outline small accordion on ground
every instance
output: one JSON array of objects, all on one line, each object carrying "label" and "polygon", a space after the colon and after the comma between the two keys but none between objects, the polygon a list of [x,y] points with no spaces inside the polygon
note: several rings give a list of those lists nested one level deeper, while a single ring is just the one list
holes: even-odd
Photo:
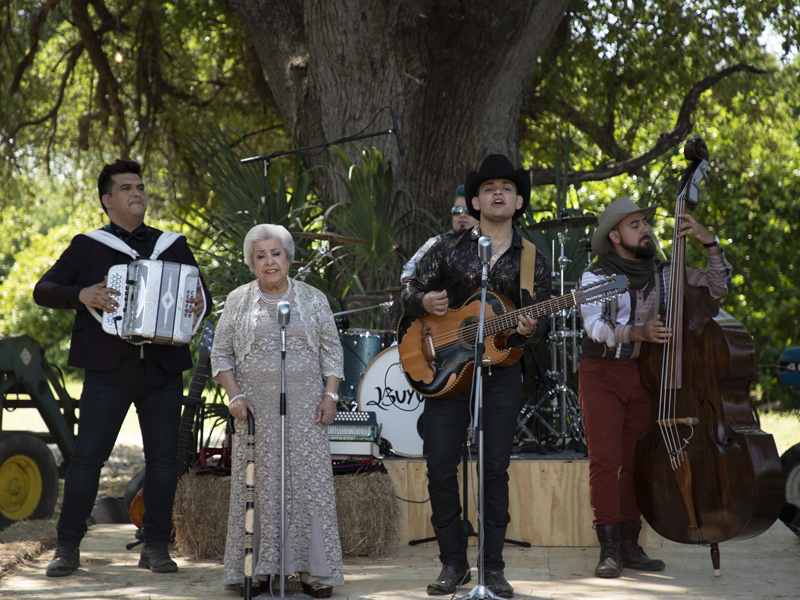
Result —
[{"label": "small accordion on ground", "polygon": [[374,412],[339,412],[332,424],[328,426],[328,434],[332,458],[334,464],[341,461],[351,459],[378,459],[381,455],[378,443],[380,439],[380,429]]},{"label": "small accordion on ground", "polygon": [[127,264],[114,265],[108,271],[107,287],[117,289],[121,293],[113,298],[120,304],[114,313],[103,313],[102,326],[104,331],[136,344],[150,343],[165,345],[183,345],[190,342],[193,334],[193,304],[187,301],[195,297],[200,274],[196,267],[177,263],[156,260],[140,259]]}]

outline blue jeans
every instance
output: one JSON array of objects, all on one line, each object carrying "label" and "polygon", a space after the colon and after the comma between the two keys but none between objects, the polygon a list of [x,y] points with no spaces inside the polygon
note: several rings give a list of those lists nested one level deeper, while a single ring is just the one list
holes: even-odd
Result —
[{"label": "blue jeans", "polygon": [[57,528],[59,545],[74,548],[78,547],[87,529],[86,521],[91,515],[97,494],[101,469],[110,456],[131,402],[136,406],[142,435],[146,467],[144,486],[144,508],[143,527],[147,545],[166,545],[170,541],[172,512],[177,480],[176,458],[178,433],[183,395],[181,374],[176,374],[165,384],[154,388],[142,385],[121,388],[94,381],[87,372],[80,401],[79,428],[74,451],[66,473],[62,508]]}]

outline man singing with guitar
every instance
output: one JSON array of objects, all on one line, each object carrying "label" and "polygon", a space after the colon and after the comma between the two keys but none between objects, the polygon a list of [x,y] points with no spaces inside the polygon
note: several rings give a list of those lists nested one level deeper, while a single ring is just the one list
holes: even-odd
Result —
[{"label": "man singing with guitar", "polygon": [[[507,157],[495,154],[486,157],[478,172],[469,172],[465,182],[465,196],[469,213],[480,221],[478,226],[441,239],[420,259],[414,276],[406,282],[401,296],[404,312],[398,331],[398,340],[408,333],[404,324],[413,319],[431,321],[445,318],[476,294],[479,306],[482,271],[478,248],[478,237],[489,236],[492,240],[487,290],[505,298],[508,308],[528,306],[549,299],[551,294],[551,271],[546,259],[513,228],[512,221],[522,216],[530,202],[530,179],[525,169],[515,169]],[[521,370],[518,360],[522,346],[535,344],[547,331],[548,321],[521,314],[510,317],[505,331],[486,338],[486,347],[504,345],[513,352],[512,360],[498,361],[487,371],[483,380],[484,432],[484,541],[485,584],[496,596],[513,598],[513,589],[504,576],[503,547],[508,522],[508,470],[522,393]],[[428,595],[448,595],[471,580],[467,558],[467,545],[460,518],[462,511],[457,473],[472,416],[469,375],[464,373],[463,365],[472,359],[470,350],[469,357],[453,360],[456,364],[443,389],[455,391],[457,395],[430,393],[424,409],[424,453],[426,457],[432,513],[432,523],[440,550],[441,574],[427,589]],[[444,356],[436,356],[438,373],[446,372]],[[401,357],[411,335],[406,335],[400,346]],[[497,315],[487,306],[486,317]]]}]

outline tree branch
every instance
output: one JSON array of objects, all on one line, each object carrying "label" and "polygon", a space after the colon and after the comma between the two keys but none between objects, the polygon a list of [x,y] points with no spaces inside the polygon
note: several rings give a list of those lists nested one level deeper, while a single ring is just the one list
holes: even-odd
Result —
[{"label": "tree branch", "polygon": [[129,148],[127,144],[127,125],[125,117],[125,110],[119,95],[118,85],[102,47],[100,35],[93,29],[88,11],[88,0],[72,0],[71,4],[73,20],[97,74],[99,80],[108,96],[109,105],[115,116],[115,124],[113,142],[121,147],[123,154],[127,154]]},{"label": "tree branch", "polygon": [[29,31],[30,47],[28,52],[19,64],[15,72],[14,78],[8,92],[9,96],[13,96],[17,92],[22,78],[26,70],[33,62],[39,43],[39,32],[44,25],[49,12],[53,10],[58,4],[60,0],[50,0],[41,6],[38,14]]},{"label": "tree branch", "polygon": [[[723,79],[739,72],[744,72],[760,75],[767,72],[750,65],[740,63],[712,75],[694,84],[685,96],[674,126],[671,130],[660,133],[652,147],[640,156],[614,162],[609,166],[589,171],[581,171],[568,173],[568,183],[578,183],[586,181],[598,181],[608,179],[622,174],[635,172],[679,144],[686,138],[693,128],[691,117],[696,109],[702,94]],[[599,126],[589,121],[581,119],[573,108],[565,113],[571,118],[570,122],[595,140]],[[556,184],[555,169],[535,169],[530,171],[532,186]],[[554,114],[560,114],[554,110]]]},{"label": "tree branch", "polygon": [[78,42],[71,50],[68,55],[67,65],[59,86],[57,96],[52,108],[44,115],[39,118],[18,123],[7,137],[7,140],[17,137],[17,133],[22,129],[29,126],[35,126],[40,124],[55,117],[63,101],[65,88],[79,57],[85,48],[83,42]]}]

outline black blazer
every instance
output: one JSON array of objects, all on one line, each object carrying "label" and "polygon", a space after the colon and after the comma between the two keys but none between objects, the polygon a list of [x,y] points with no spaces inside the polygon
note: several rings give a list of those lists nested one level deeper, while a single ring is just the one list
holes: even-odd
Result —
[{"label": "black blazer", "polygon": [[[119,366],[125,341],[103,331],[101,325],[78,299],[81,289],[101,282],[112,265],[121,263],[119,252],[80,233],[73,238],[70,245],[37,283],[33,291],[33,299],[39,305],[56,309],[74,309],[76,314],[72,332],[68,363],[72,367],[101,371],[112,371]],[[151,345],[152,351],[165,371],[169,373],[178,373],[192,368],[192,362],[188,345],[180,346]],[[159,255],[159,260],[197,266],[196,261],[184,237],[181,237]],[[212,304],[211,297],[203,280],[202,285],[205,297],[206,315],[210,315]],[[161,233],[153,228],[148,228],[150,232]]]}]

